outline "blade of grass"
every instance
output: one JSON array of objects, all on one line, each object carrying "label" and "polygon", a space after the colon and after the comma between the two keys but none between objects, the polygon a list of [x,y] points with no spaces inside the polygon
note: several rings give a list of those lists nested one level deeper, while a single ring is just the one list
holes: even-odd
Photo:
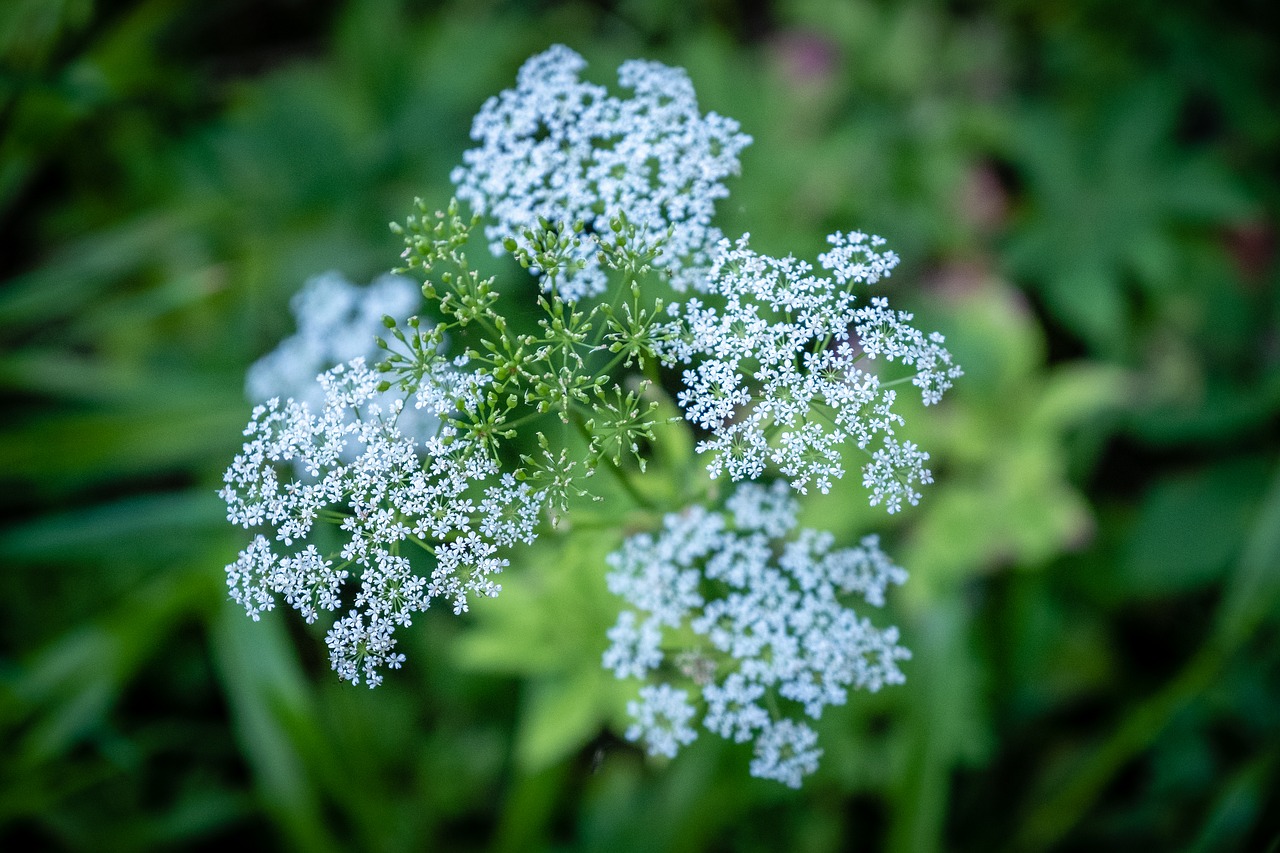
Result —
[{"label": "blade of grass", "polygon": [[1110,737],[1102,742],[1055,793],[1036,804],[1014,840],[1013,849],[1031,851],[1049,849],[1063,839],[1085,816],[1125,765],[1153,744],[1172,718],[1210,687],[1237,650],[1248,639],[1267,614],[1274,612],[1275,595],[1280,585],[1280,471],[1271,486],[1226,589],[1213,633],[1173,680],[1133,709]]}]

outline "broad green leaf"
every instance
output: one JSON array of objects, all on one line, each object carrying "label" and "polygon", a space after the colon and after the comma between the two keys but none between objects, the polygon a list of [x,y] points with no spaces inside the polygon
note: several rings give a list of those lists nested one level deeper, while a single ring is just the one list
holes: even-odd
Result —
[{"label": "broad green leaf", "polygon": [[249,619],[238,608],[228,603],[220,608],[212,637],[212,650],[230,706],[237,738],[252,769],[265,809],[277,819],[293,844],[305,849],[321,851],[342,849],[331,831],[316,765],[323,766],[328,750],[314,704],[314,695],[299,669],[295,654],[276,613],[257,623]]},{"label": "broad green leaf", "polygon": [[1120,564],[1120,583],[1138,595],[1157,596],[1171,595],[1205,586],[1221,577],[1235,558],[1255,518],[1266,483],[1266,466],[1259,459],[1242,459],[1158,481],[1144,496]]},{"label": "broad green leaf", "polygon": [[517,735],[516,759],[525,772],[536,773],[574,753],[600,733],[605,723],[616,715],[624,690],[611,673],[598,666],[535,681],[528,687],[523,703]]}]

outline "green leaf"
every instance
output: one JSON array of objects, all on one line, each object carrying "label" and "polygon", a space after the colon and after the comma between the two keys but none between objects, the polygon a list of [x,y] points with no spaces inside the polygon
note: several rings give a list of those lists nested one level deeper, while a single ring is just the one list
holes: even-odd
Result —
[{"label": "green leaf", "polygon": [[199,610],[216,588],[207,575],[165,576],[137,590],[102,619],[68,633],[40,652],[7,683],[0,701],[0,720],[11,722],[31,717],[35,719],[10,757],[16,766],[35,765],[64,756],[93,731],[104,727],[124,688],[147,662],[164,651],[167,636],[190,610]]},{"label": "green leaf", "polygon": [[1207,469],[1157,481],[1144,497],[1120,562],[1119,584],[1140,596],[1171,595],[1203,587],[1223,576],[1250,528],[1266,483],[1267,470],[1260,460],[1251,458],[1220,463]]},{"label": "green leaf", "polygon": [[607,644],[606,633],[615,621],[621,604],[605,587],[605,555],[618,544],[618,532],[578,530],[560,536],[546,535],[527,551],[527,557],[503,576],[503,592],[498,598],[478,604],[473,611],[477,623],[454,643],[453,658],[461,667],[524,675],[527,688],[517,732],[516,756],[528,772],[539,771],[581,747],[622,714],[630,689],[602,667],[601,656]]},{"label": "green leaf", "polygon": [[311,691],[300,670],[295,653],[276,613],[259,622],[250,621],[240,609],[228,603],[221,607],[212,638],[212,650],[230,707],[237,737],[253,772],[263,803],[299,849],[322,851],[341,849],[329,826],[319,783],[324,774],[315,772],[318,764],[322,766],[328,752]]},{"label": "green leaf", "polygon": [[594,667],[534,681],[529,687],[522,706],[517,734],[516,758],[524,772],[536,773],[569,756],[593,739],[617,712],[624,689],[612,674],[598,665]]},{"label": "green leaf", "polygon": [[105,559],[117,560],[135,553],[189,553],[192,537],[201,534],[213,534],[224,539],[228,532],[221,500],[211,490],[143,495],[60,513],[52,513],[0,531],[0,558],[15,561],[75,562],[101,562]]}]

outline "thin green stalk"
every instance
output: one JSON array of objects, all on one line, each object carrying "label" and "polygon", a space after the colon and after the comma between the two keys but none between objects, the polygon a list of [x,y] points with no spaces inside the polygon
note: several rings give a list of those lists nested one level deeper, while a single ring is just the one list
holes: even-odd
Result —
[{"label": "thin green stalk", "polygon": [[1223,596],[1214,630],[1200,650],[1171,681],[1136,707],[1108,739],[1092,752],[1058,791],[1039,802],[1025,822],[1013,845],[1016,850],[1043,850],[1055,846],[1097,802],[1110,783],[1126,764],[1152,745],[1176,715],[1203,695],[1230,662],[1232,656],[1252,635],[1269,610],[1276,596],[1275,560],[1280,559],[1280,476],[1278,472]]},{"label": "thin green stalk", "polygon": [[[606,468],[612,472],[616,480],[636,505],[649,510],[657,510],[652,501],[639,492],[625,471],[606,455],[601,455],[600,458]],[[586,442],[590,445],[592,437],[580,415],[575,411],[571,418],[573,425]]]}]

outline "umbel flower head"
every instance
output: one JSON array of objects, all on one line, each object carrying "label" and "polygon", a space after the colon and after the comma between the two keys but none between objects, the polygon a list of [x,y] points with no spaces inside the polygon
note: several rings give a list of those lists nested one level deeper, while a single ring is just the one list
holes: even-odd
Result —
[{"label": "umbel flower head", "polygon": [[[463,164],[451,174],[459,198],[489,220],[485,230],[495,254],[502,252],[506,241],[526,242],[525,231],[544,219],[565,224],[580,223],[591,233],[605,236],[620,216],[641,227],[641,240],[659,245],[653,264],[679,290],[700,284],[721,233],[711,224],[715,202],[729,194],[723,180],[739,171],[738,155],[751,140],[733,119],[699,111],[693,86],[684,70],[642,60],[627,61],[618,68],[618,83],[633,94],[623,99],[577,77],[587,62],[571,49],[558,44],[526,61],[518,73],[516,87],[487,100],[475,118],[470,136],[481,144],[463,154]],[[558,281],[561,296],[572,302],[604,292],[608,279],[596,247],[588,240],[580,242],[576,260],[581,266]]]},{"label": "umbel flower head", "polygon": [[[387,355],[377,344],[377,335],[384,330],[384,316],[405,317],[417,312],[423,303],[420,287],[405,277],[386,274],[366,286],[355,285],[335,270],[311,278],[289,303],[296,325],[296,332],[250,366],[246,378],[246,395],[256,404],[275,398],[304,403],[315,413],[325,406],[325,385],[316,377],[336,366],[361,358],[372,367]],[[396,419],[396,427],[407,436],[424,439],[436,434],[440,422],[433,412],[411,406],[402,410]],[[375,398],[384,411],[395,404],[395,395],[387,393]]]},{"label": "umbel flower head", "polygon": [[[894,436],[904,419],[893,410],[899,382],[907,380],[920,388],[925,405],[937,402],[960,373],[938,334],[927,337],[910,325],[911,314],[890,311],[881,297],[860,308],[855,290],[889,276],[900,260],[895,253],[882,249],[884,239],[856,232],[830,234],[831,249],[818,258],[827,276],[816,274],[812,264],[790,257],[778,259],[753,252],[746,234],[735,243],[720,242],[706,289],[720,304],[704,304],[698,297],[670,305],[671,321],[665,326],[657,352],[670,364],[691,364],[683,373],[685,388],[677,397],[688,419],[711,434],[697,448],[712,456],[708,467],[714,477],[726,471],[733,481],[759,479],[772,464],[802,493],[812,484],[825,494],[844,473],[843,450],[852,445],[870,457],[862,469],[872,505],[884,504],[891,513],[920,499],[919,486],[932,481],[926,453]],[[911,375],[888,381],[859,365],[879,358],[915,369]]]},{"label": "umbel flower head", "polygon": [[[617,76],[626,98],[579,79],[586,62],[559,45],[525,62],[515,86],[484,103],[471,131],[478,144],[452,174],[461,201],[434,212],[424,203],[394,230],[406,240],[401,273],[419,275],[420,290],[392,277],[360,289],[333,274],[312,281],[293,302],[299,331],[251,369],[248,384],[257,404],[220,490],[230,521],[250,532],[250,541],[226,570],[230,595],[255,620],[282,602],[311,623],[325,618],[331,667],[344,679],[373,686],[405,662],[395,634],[434,604],[458,613],[501,591],[500,576],[549,524],[576,512],[602,468],[615,482],[614,498],[662,519],[661,530],[631,536],[584,583],[605,583],[623,602],[602,661],[618,678],[639,681],[625,735],[655,755],[673,757],[703,730],[753,748],[750,773],[797,787],[823,755],[810,722],[860,688],[871,691],[903,680],[897,629],[876,627],[858,608],[877,607],[906,576],[872,537],[838,548],[830,532],[797,528],[798,494],[828,490],[856,463],[872,503],[893,512],[918,501],[931,476],[927,453],[899,435],[898,393],[914,385],[926,406],[936,403],[960,373],[939,334],[925,334],[864,289],[889,277],[899,261],[880,238],[856,232],[833,234],[816,263],[768,256],[722,236],[711,220],[748,138],[731,119],[700,111],[686,73],[653,62],[624,62]],[[734,481],[724,506],[691,503],[670,488],[646,489],[637,476],[675,476],[646,470],[649,449],[663,447],[659,428],[694,432],[711,476]],[[494,252],[508,252],[541,277],[542,292],[519,302],[467,258],[472,229],[482,223]],[[681,388],[663,389],[663,367],[680,371]],[[679,405],[685,418],[662,417],[663,403]]]},{"label": "umbel flower head", "polygon": [[339,273],[332,271],[312,278],[292,298],[290,305],[297,331],[249,367],[246,379],[246,392],[251,401],[262,402],[274,397],[292,398],[315,408],[323,404],[323,389],[315,377],[333,367],[358,357],[372,363],[382,356],[375,339],[382,329],[383,316],[408,316],[421,308],[422,298],[417,285],[404,276],[384,275],[365,287],[352,283]]},{"label": "umbel flower head", "polygon": [[[626,737],[644,742],[650,754],[670,757],[697,736],[692,722],[701,710],[703,728],[723,738],[755,744],[750,774],[796,787],[818,766],[817,735],[802,718],[819,719],[826,706],[844,704],[851,689],[877,690],[904,681],[898,662],[911,656],[898,642],[897,628],[878,629],[851,607],[854,598],[876,607],[883,606],[887,587],[904,583],[907,574],[884,555],[875,536],[866,536],[858,547],[836,549],[830,532],[796,528],[797,502],[784,481],[767,487],[753,482],[739,485],[721,513],[697,505],[665,517],[661,533],[633,535],[609,559],[608,587],[633,609],[624,610],[608,635],[611,642],[602,661],[619,678],[660,679],[643,687],[628,709],[633,721]],[[684,633],[693,633],[698,644],[673,656],[668,651]],[[665,679],[664,673],[679,673],[680,687]]]},{"label": "umbel flower head", "polygon": [[[308,403],[274,398],[254,409],[244,447],[224,476],[225,485],[219,494],[227,503],[229,520],[248,529],[269,528],[271,539],[259,532],[227,569],[230,594],[255,620],[281,598],[313,623],[321,611],[341,611],[349,585],[358,585],[348,611],[328,632],[332,667],[346,680],[378,685],[382,666],[398,667],[403,661],[392,633],[442,597],[458,612],[466,610],[471,595],[494,596],[501,588],[493,579],[508,563],[501,551],[518,541],[532,542],[541,495],[504,473],[474,445],[446,426],[425,442],[401,432],[395,424],[404,400],[400,398],[384,409],[380,375],[358,358],[320,375],[324,403],[314,412]],[[335,523],[341,542],[335,553],[325,554],[306,542],[319,522]],[[432,566],[429,572],[418,571],[402,549],[419,549]]]}]

